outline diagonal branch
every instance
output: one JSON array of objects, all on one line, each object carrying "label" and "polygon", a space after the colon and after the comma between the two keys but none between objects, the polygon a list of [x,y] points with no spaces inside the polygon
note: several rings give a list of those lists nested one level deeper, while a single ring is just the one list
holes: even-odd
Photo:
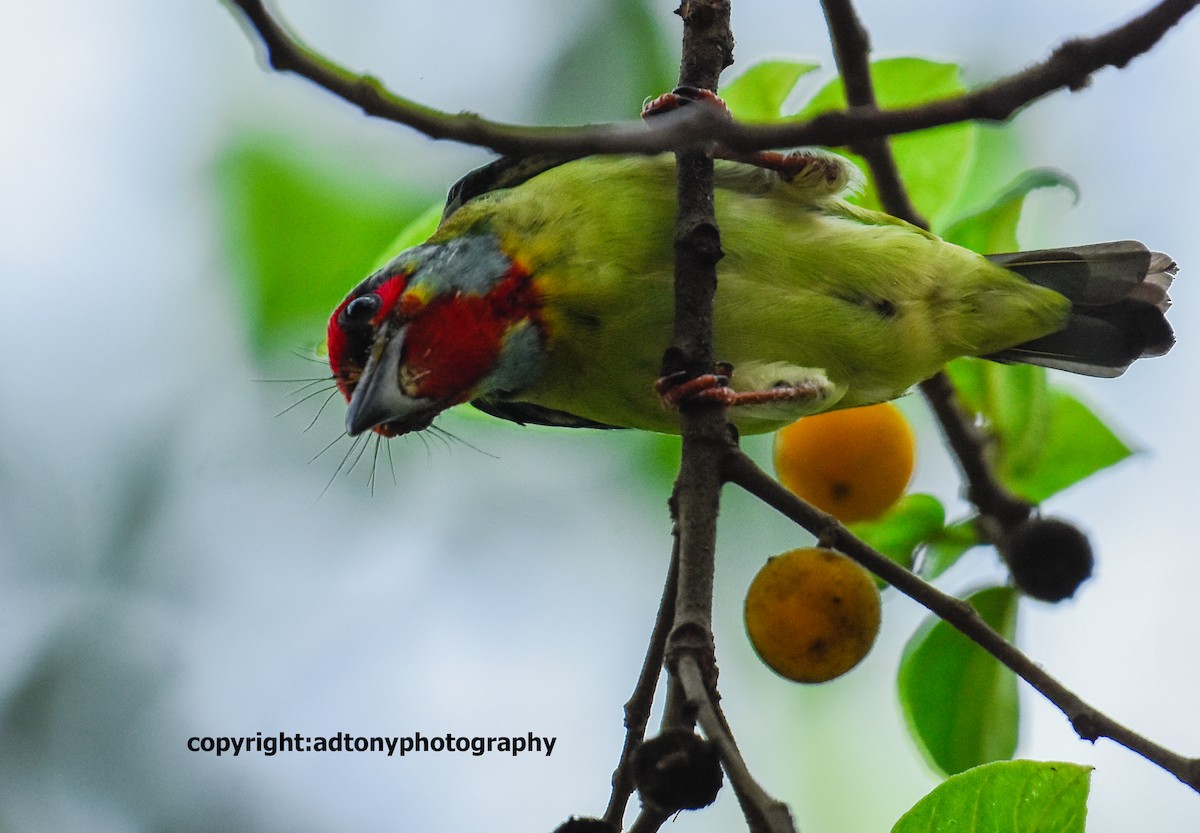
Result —
[{"label": "diagonal branch", "polygon": [[981,512],[980,520],[986,519],[981,530],[987,540],[1000,540],[1029,517],[1033,509],[1031,504],[1009,491],[997,478],[987,457],[984,439],[959,404],[955,388],[947,373],[940,371],[932,377],[920,383],[919,387],[940,425],[967,486],[965,497]]},{"label": "diagonal branch", "polygon": [[1200,0],[1163,0],[1143,14],[1097,37],[1070,39],[1055,49],[1046,60],[984,87],[962,95],[913,107],[881,111],[873,106],[852,107],[848,110],[824,114],[804,123],[730,127],[729,134],[715,137],[724,144],[738,150],[785,146],[789,144],[818,144],[838,147],[869,139],[970,120],[1003,122],[1036,100],[1062,89],[1077,91],[1087,86],[1093,74],[1109,66],[1121,68],[1150,49],[1187,14],[1200,4]]},{"label": "diagonal branch", "polygon": [[726,458],[725,473],[727,478],[815,535],[826,545],[844,553],[960,631],[1024,680],[1064,713],[1081,739],[1092,741],[1105,736],[1156,764],[1200,793],[1200,759],[1185,757],[1153,742],[1114,720],[1087,703],[990,627],[967,602],[944,593],[858,539],[831,516],[800,500],[762,470],[738,449]]},{"label": "diagonal branch", "polygon": [[677,674],[689,703],[695,709],[697,721],[711,742],[717,749],[731,783],[745,814],[751,833],[797,833],[788,806],[770,796],[752,776],[730,732],[724,716],[711,694],[706,689],[702,672],[692,657],[686,657],[678,665]]},{"label": "diagonal branch", "polygon": [[452,140],[486,147],[503,154],[655,153],[715,140],[735,151],[747,151],[803,145],[848,146],[867,140],[969,120],[1005,121],[1025,106],[1060,89],[1079,90],[1087,85],[1092,74],[1108,66],[1120,68],[1147,51],[1199,4],[1200,0],[1163,0],[1141,15],[1101,35],[1064,41],[1045,61],[970,93],[914,107],[882,110],[867,104],[801,121],[748,125],[720,118],[708,108],[684,108],[661,117],[650,127],[640,122],[561,128],[531,127],[494,122],[471,113],[448,114],[389,92],[378,79],[346,69],[304,45],[269,14],[262,0],[222,0],[238,9],[266,48],[269,65],[280,71],[295,72],[376,117],[410,126],[432,138]]},{"label": "diagonal branch", "polygon": [[[869,35],[857,14],[851,0],[821,0],[830,35],[839,73],[842,78],[848,104],[852,107],[871,109],[877,108],[869,64],[870,46]],[[901,179],[897,165],[886,137],[875,137],[850,144],[850,149],[862,156],[868,163],[883,207],[889,213],[923,228],[928,228],[928,224],[911,202]]]},{"label": "diagonal branch", "polygon": [[652,126],[640,121],[572,127],[536,127],[496,122],[468,112],[449,113],[416,102],[388,90],[378,78],[345,68],[304,44],[267,10],[265,0],[221,0],[237,9],[265,47],[267,64],[276,71],[295,73],[362,110],[364,114],[413,128],[431,138],[481,146],[503,154],[520,156],[538,154],[584,155],[594,153],[632,152],[653,153],[696,144],[710,128],[703,126],[719,120],[706,108],[685,108],[655,119]]}]

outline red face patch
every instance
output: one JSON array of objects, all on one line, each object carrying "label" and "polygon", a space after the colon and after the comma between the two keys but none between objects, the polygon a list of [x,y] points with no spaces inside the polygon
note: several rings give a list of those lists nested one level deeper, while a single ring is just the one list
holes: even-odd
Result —
[{"label": "red face patch", "polygon": [[515,267],[485,296],[461,294],[437,297],[409,324],[405,338],[406,355],[404,369],[409,395],[446,402],[461,402],[468,398],[479,381],[496,366],[505,334],[511,326],[527,318],[537,318],[538,300],[525,272]]}]

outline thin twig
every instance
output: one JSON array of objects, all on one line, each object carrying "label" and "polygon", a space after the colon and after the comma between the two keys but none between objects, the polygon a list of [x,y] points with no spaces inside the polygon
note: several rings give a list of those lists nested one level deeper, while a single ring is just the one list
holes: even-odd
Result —
[{"label": "thin twig", "polygon": [[824,542],[849,556],[964,634],[1024,680],[1064,713],[1079,736],[1087,742],[1106,737],[1158,765],[1200,793],[1200,758],[1188,758],[1159,745],[1114,720],[1084,701],[989,626],[967,602],[944,593],[858,539],[832,517],[800,500],[762,470],[739,449],[733,449],[727,457],[724,471],[728,481],[737,484],[815,535]]},{"label": "thin twig", "polygon": [[718,117],[710,108],[683,108],[660,117],[649,127],[640,122],[562,128],[532,127],[492,122],[472,113],[449,114],[390,93],[377,78],[345,69],[302,44],[268,13],[262,0],[222,0],[239,9],[266,47],[268,61],[274,69],[297,73],[374,116],[412,127],[434,139],[446,139],[482,146],[504,154],[654,153],[714,141],[742,152],[800,145],[850,146],[875,138],[970,120],[1004,121],[1029,104],[1060,89],[1079,90],[1087,85],[1092,74],[1108,66],[1120,68],[1147,51],[1198,4],[1200,0],[1163,0],[1141,15],[1097,37],[1068,39],[1043,62],[967,94],[917,106],[884,111],[868,105],[824,114],[811,120],[749,125]]},{"label": "thin twig", "polygon": [[[870,69],[870,37],[856,12],[851,0],[821,0],[833,46],[837,67],[842,78],[848,105],[869,109],[877,107]],[[881,203],[887,212],[923,228],[928,228],[928,224],[912,203],[901,179],[893,153],[886,137],[876,137],[851,144],[850,149],[862,156],[869,165]]]},{"label": "thin twig", "polygon": [[715,746],[747,820],[750,830],[754,833],[797,833],[788,806],[769,795],[751,775],[724,718],[704,680],[703,671],[692,656],[686,656],[677,664],[676,672],[689,704],[708,740]]},{"label": "thin twig", "polygon": [[630,152],[653,153],[684,147],[703,141],[707,123],[722,120],[709,108],[683,108],[655,119],[652,125],[641,121],[573,127],[535,127],[491,121],[471,112],[449,113],[416,102],[388,90],[377,77],[347,69],[307,46],[267,10],[264,0],[221,0],[238,9],[265,47],[267,64],[276,71],[296,73],[359,108],[367,115],[411,127],[431,138],[455,141],[488,148],[498,153],[519,156],[544,154],[576,156],[597,153]]},{"label": "thin twig", "polygon": [[[1000,540],[1004,535],[1029,517],[1033,508],[1031,504],[1012,494],[998,481],[986,456],[984,440],[959,405],[953,384],[943,371],[920,383],[921,390],[939,422],[967,486],[966,498],[979,509],[985,527],[983,531],[989,539]],[[1000,528],[989,529],[992,522]]]},{"label": "thin twig", "polygon": [[603,819],[620,829],[629,799],[635,789],[632,774],[632,758],[634,751],[644,738],[652,708],[658,680],[662,673],[667,638],[674,617],[678,576],[678,541],[673,549],[661,599],[642,668],[632,694],[624,708],[626,735],[619,761],[612,778],[613,788]]}]

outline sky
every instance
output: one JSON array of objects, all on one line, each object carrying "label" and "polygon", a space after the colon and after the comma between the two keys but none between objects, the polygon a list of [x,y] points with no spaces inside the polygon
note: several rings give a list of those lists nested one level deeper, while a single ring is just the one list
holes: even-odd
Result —
[{"label": "sky", "polygon": [[[464,443],[403,444],[373,495],[361,470],[328,485],[337,459],[313,456],[339,432],[340,412],[303,431],[316,409],[276,416],[291,400],[262,376],[313,372],[302,363],[263,368],[252,349],[221,231],[214,171],[221,149],[248,131],[290,132],[438,191],[487,156],[375,122],[297,79],[267,73],[245,32],[219,2],[61,2],[0,5],[0,347],[9,358],[0,371],[0,577],[0,828],[7,831],[551,829],[571,814],[600,813],[621,741],[621,710],[639,666],[671,544],[663,484],[640,483],[626,471],[633,439],[522,429],[466,419],[448,423]],[[1051,500],[1045,511],[1077,521],[1097,542],[1098,576],[1065,606],[1024,605],[1020,643],[1035,659],[1117,719],[1186,754],[1200,751],[1195,648],[1197,397],[1192,387],[1200,323],[1190,264],[1200,264],[1195,150],[1200,21],[1193,15],[1151,55],[1098,75],[1085,91],[1054,94],[1019,117],[1026,164],[1068,171],[1082,196],[1036,195],[1021,231],[1028,247],[1135,238],[1171,253],[1181,265],[1171,317],[1180,341],[1168,357],[1140,364],[1119,380],[1063,380],[1142,450],[1135,458]],[[802,830],[882,831],[936,783],[903,733],[892,684],[897,654],[922,615],[911,601],[887,596],[882,642],[852,678],[811,690],[785,685],[756,661],[741,631],[740,597],[762,558],[807,539],[739,494],[728,495],[723,515],[715,618],[725,707],[747,757],[767,788],[790,802]],[[580,6],[543,0],[416,2],[282,0],[277,4],[310,44],[426,104],[525,121],[551,46],[579,28]],[[960,61],[975,82],[1023,68],[1070,35],[1097,33],[1141,9],[1133,2],[888,3],[860,2],[878,56],[917,54]],[[1110,743],[1083,744],[1058,712],[1023,687],[1022,756],[1094,764],[1089,832],[1197,829],[1200,802],[1174,778]],[[187,750],[188,737],[288,734],[555,736],[553,755],[204,754]],[[736,59],[791,55],[831,63],[816,4],[735,2]],[[914,398],[903,403],[923,434],[916,488],[955,499],[951,467]],[[740,817],[728,793],[711,810],[675,821],[691,830],[728,830]],[[998,574],[987,564],[946,576],[956,592]],[[667,2],[660,16],[678,34]]]}]

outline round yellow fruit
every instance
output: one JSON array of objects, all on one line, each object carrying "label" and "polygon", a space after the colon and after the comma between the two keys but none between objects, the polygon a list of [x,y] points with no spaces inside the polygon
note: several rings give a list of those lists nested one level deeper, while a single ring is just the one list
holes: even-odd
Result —
[{"label": "round yellow fruit", "polygon": [[796,495],[847,523],[877,518],[901,498],[912,476],[915,456],[915,436],[903,414],[892,403],[881,404],[834,411],[805,417],[776,432],[773,457],[776,474],[781,483]]},{"label": "round yellow fruit", "polygon": [[848,557],[828,549],[806,548],[794,550],[769,559],[753,580],[746,595],[745,620],[748,636],[760,658],[777,673],[796,682],[817,683],[829,681],[849,671],[868,654],[880,628],[880,595],[874,580],[864,568]]}]

